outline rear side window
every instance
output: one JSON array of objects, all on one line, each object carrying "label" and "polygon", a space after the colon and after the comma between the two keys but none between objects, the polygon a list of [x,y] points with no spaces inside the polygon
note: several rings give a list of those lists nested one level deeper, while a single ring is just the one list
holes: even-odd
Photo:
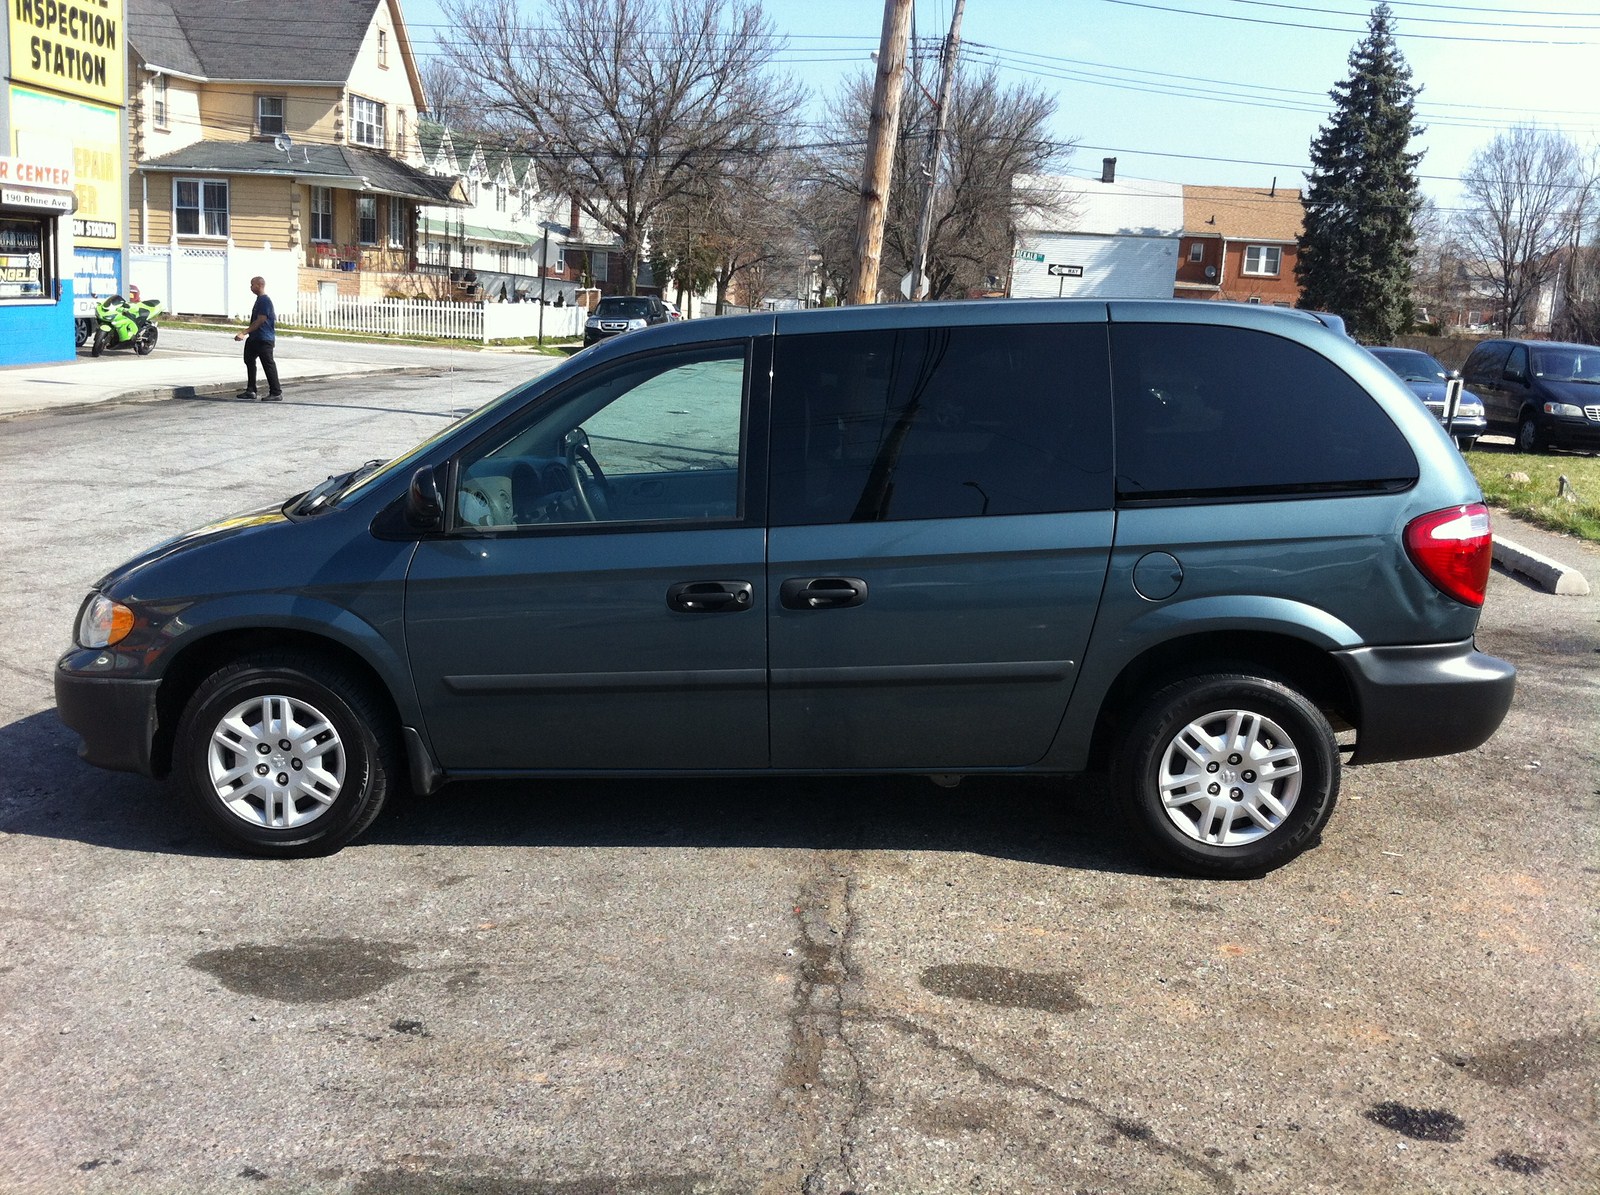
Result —
[{"label": "rear side window", "polygon": [[1419,469],[1409,445],[1375,399],[1324,357],[1294,341],[1252,330],[1193,325],[1111,325],[1111,351],[1116,403],[1117,494],[1126,501],[1261,496],[1403,488],[1417,479]]},{"label": "rear side window", "polygon": [[1498,380],[1503,365],[1509,352],[1510,346],[1507,342],[1490,342],[1478,346],[1470,355],[1463,369],[1463,376],[1468,380]]},{"label": "rear side window", "polygon": [[779,336],[774,357],[770,521],[775,526],[1028,514],[1109,508],[1111,500],[1109,391],[1105,326],[1093,325],[937,328]]}]

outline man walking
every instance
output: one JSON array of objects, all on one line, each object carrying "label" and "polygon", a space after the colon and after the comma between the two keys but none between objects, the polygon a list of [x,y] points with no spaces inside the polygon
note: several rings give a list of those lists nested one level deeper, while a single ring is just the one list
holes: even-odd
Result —
[{"label": "man walking", "polygon": [[273,303],[265,292],[265,280],[259,275],[250,280],[250,290],[257,296],[251,314],[251,321],[246,331],[236,335],[236,341],[244,341],[243,357],[247,373],[247,386],[235,397],[242,399],[257,400],[256,378],[258,360],[265,374],[269,391],[261,401],[280,401],[282,396],[277,369],[273,356],[275,345],[275,311]]}]

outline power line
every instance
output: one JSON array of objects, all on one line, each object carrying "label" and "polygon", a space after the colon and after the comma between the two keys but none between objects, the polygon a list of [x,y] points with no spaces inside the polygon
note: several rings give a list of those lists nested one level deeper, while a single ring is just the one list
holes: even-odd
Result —
[{"label": "power line", "polygon": [[[1179,14],[1233,22],[1315,31],[1334,32],[1350,35],[1363,33],[1363,29],[1309,24],[1194,10],[1150,3],[1145,0],[1102,0],[1102,2],[1120,6]],[[1394,37],[1422,40],[1509,45],[1588,46],[1600,43],[1588,40],[1518,39],[1413,33],[1396,31]]]}]

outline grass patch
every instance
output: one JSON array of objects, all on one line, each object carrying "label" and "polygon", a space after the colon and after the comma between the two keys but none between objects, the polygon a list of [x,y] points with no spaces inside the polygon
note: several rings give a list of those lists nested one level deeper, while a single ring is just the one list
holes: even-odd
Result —
[{"label": "grass patch", "polygon": [[[1489,504],[1537,526],[1600,543],[1600,457],[1559,454],[1523,454],[1480,442],[1479,448],[1466,454],[1466,459],[1475,474]],[[1567,478],[1569,491],[1577,500],[1561,496],[1560,478]]]}]

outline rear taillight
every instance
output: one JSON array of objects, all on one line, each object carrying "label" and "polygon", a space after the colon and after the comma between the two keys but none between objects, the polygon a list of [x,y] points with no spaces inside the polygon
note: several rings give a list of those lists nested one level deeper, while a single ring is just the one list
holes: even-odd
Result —
[{"label": "rear taillight", "polygon": [[1489,510],[1480,503],[1449,508],[1420,516],[1406,526],[1404,540],[1408,555],[1424,576],[1448,596],[1471,606],[1482,606],[1492,564],[1492,540]]}]

